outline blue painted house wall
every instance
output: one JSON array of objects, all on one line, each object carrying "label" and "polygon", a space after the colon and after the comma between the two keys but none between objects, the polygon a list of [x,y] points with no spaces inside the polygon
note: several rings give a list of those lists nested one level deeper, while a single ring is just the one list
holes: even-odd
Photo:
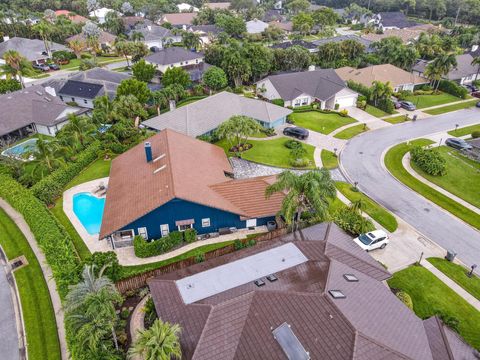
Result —
[{"label": "blue painted house wall", "polygon": [[[194,219],[193,229],[194,227],[199,234],[218,231],[219,228],[230,227],[235,227],[241,229],[246,227],[246,220],[241,221],[239,215],[203,205],[179,199],[174,199],[163,205],[124,227],[120,230],[134,230],[135,235],[139,235],[138,228],[147,227],[148,239],[157,239],[161,237],[160,225],[168,224],[170,232],[178,230],[175,221]],[[257,218],[257,226],[266,225],[267,221],[274,220],[274,216],[271,217]],[[210,227],[202,227],[202,219],[210,218]]]}]

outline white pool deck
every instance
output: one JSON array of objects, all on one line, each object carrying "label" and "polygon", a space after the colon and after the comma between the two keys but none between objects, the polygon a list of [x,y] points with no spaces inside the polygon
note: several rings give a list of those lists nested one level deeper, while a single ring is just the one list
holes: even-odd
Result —
[{"label": "white pool deck", "polygon": [[[239,239],[243,239],[252,234],[267,232],[266,226],[258,226],[254,230],[242,229],[234,233],[191,243],[164,254],[147,258],[139,258],[135,256],[133,246],[115,249],[120,264],[126,266],[140,265],[152,263],[169,259],[185,253],[196,248],[206,245],[229,241]],[[85,192],[92,192],[102,183],[107,187],[109,178],[105,177],[87,182],[73,187],[67,190],[63,194],[63,210],[78,233],[90,251],[91,252],[102,252],[113,251],[109,241],[105,240],[99,240],[98,234],[94,235],[90,235],[83,226],[73,211],[73,196],[78,193]]]}]

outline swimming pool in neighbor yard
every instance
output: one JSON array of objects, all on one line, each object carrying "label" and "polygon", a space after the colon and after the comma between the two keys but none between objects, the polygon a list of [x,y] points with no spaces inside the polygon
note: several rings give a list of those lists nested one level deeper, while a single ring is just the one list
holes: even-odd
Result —
[{"label": "swimming pool in neighbor yard", "polygon": [[99,198],[95,196],[88,192],[81,192],[83,193],[78,193],[73,196],[73,211],[83,226],[87,231],[91,235],[95,235],[99,233],[101,225],[103,214],[105,202],[105,198]]},{"label": "swimming pool in neighbor yard", "polygon": [[21,159],[25,153],[28,152],[32,152],[36,150],[36,143],[38,139],[36,138],[32,138],[20,143],[5,150],[1,153],[4,156],[12,157]]}]

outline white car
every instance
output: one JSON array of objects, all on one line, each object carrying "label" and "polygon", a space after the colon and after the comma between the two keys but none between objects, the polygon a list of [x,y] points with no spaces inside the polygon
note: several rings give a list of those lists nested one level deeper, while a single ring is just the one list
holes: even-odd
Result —
[{"label": "white car", "polygon": [[368,252],[369,251],[380,248],[381,249],[385,248],[389,241],[388,235],[382,230],[375,230],[367,233],[359,235],[356,239],[355,237],[354,242],[358,245],[364,250]]}]

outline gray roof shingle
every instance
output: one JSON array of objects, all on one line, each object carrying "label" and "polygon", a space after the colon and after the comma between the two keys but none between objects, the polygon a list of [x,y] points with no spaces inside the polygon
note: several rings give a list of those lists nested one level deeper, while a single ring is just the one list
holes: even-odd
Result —
[{"label": "gray roof shingle", "polygon": [[146,57],[145,56],[145,60],[151,63],[162,65],[167,65],[185,61],[196,59],[203,57],[203,53],[198,52],[194,52],[186,50],[180,47],[168,47],[160,50]]},{"label": "gray roof shingle", "polygon": [[[28,59],[29,61],[33,61],[46,59],[49,57],[45,54],[45,46],[42,40],[35,39],[30,39],[18,37],[14,37],[10,39],[1,43],[0,44],[0,58],[2,58],[4,53],[9,50],[13,50],[17,51],[22,55]],[[52,42],[49,49],[53,52],[63,50],[68,50],[66,47],[60,44]]]}]

